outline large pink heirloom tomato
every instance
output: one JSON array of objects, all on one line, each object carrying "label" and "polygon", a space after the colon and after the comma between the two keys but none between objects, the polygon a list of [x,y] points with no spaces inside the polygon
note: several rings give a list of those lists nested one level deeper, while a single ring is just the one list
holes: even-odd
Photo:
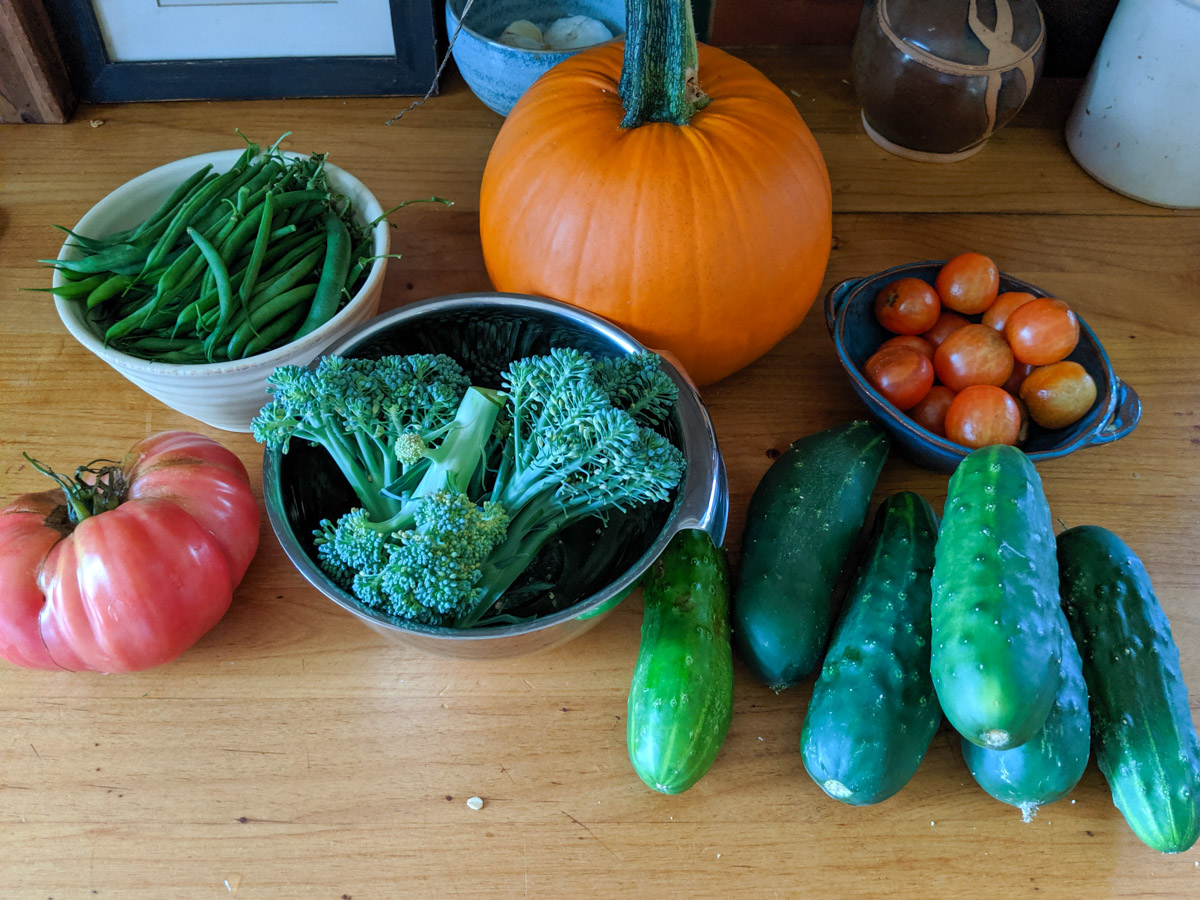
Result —
[{"label": "large pink heirloom tomato", "polygon": [[135,444],[119,464],[82,466],[72,479],[33,463],[58,481],[63,489],[23,495],[0,511],[0,658],[28,668],[125,672],[146,669],[175,659],[221,619],[258,546],[260,515],[245,467],[233,453],[208,437],[180,430],[153,435]]}]

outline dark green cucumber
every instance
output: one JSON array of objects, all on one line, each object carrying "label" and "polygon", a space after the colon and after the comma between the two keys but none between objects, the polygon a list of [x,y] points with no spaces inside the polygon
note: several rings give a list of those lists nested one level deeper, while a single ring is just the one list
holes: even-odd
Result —
[{"label": "dark green cucumber", "polygon": [[644,610],[640,648],[628,698],[627,717],[627,748],[634,770],[649,787],[666,794],[680,793],[695,784],[712,766],[725,739],[732,717],[733,677],[728,613],[729,577],[725,555],[704,531],[687,530],[677,533],[643,580]]},{"label": "dark green cucumber", "polygon": [[963,738],[962,743],[963,756],[974,779],[991,797],[1019,808],[1025,822],[1030,821],[1039,807],[1062,799],[1074,788],[1084,773],[1089,757],[1091,720],[1088,707],[1088,695],[1079,652],[1063,620],[1064,631],[1060,685],[1054,704],[1042,728],[1026,744],[1007,750],[993,750],[977,746]]},{"label": "dark green cucumber", "polygon": [[966,456],[951,477],[938,538],[933,576],[931,673],[944,714],[957,731],[973,743],[993,749],[1009,749],[1027,742],[1043,725],[1053,705],[1060,679],[1063,622],[1059,611],[1058,576],[1051,517],[1038,474],[1024,453],[1014,447],[998,445],[976,450]]},{"label": "dark green cucumber", "polygon": [[804,722],[800,745],[806,771],[829,796],[855,806],[878,803],[899,791],[914,775],[942,719],[930,676],[930,583],[937,529],[936,517],[926,501],[912,492],[895,494],[881,505],[876,516],[868,554],[851,591],[817,679]]},{"label": "dark green cucumber", "polygon": [[1191,716],[1187,692],[1169,622],[1156,597],[1144,564],[1116,534],[1097,526],[1079,526],[1059,534],[1058,547],[1062,597],[1068,619],[1083,659],[1083,669],[1089,690],[1093,735],[1099,767],[1110,785],[1115,803],[1136,835],[1150,847],[1168,854],[1188,850],[1200,836],[1200,743]]},{"label": "dark green cucumber", "polygon": [[820,664],[830,629],[835,584],[864,522],[873,490],[887,456],[888,438],[879,424],[857,421],[798,439],[768,469],[751,498],[743,537],[740,573],[734,598],[733,625],[735,648],[756,676],[777,691],[802,680]]}]

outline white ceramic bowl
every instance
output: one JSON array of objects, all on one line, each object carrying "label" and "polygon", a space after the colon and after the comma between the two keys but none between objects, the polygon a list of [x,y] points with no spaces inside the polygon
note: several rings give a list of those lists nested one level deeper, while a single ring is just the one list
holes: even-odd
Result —
[{"label": "white ceramic bowl", "polygon": [[[248,432],[251,421],[267,400],[266,378],[275,367],[287,364],[307,365],[328,345],[372,317],[378,310],[390,241],[389,225],[383,220],[373,230],[375,260],[361,289],[330,321],[300,339],[270,351],[238,361],[189,365],[152,362],[110,349],[85,321],[83,303],[56,297],[56,309],[65,326],[80,343],[130,381],[175,410],[222,430]],[[152,213],[180,182],[209,162],[216,171],[227,171],[241,154],[239,150],[212,152],[178,160],[147,172],[118,187],[89,210],[72,229],[88,237],[101,237],[135,226]],[[325,167],[330,187],[350,200],[355,220],[365,224],[379,217],[384,209],[360,180],[328,162]],[[80,255],[68,239],[59,252],[58,259],[71,259]],[[67,283],[56,269],[53,280],[55,288]]]}]

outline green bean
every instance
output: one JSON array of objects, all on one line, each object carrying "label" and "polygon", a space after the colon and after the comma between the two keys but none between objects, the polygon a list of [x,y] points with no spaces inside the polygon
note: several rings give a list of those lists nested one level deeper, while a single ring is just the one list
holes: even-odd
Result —
[{"label": "green bean", "polygon": [[295,306],[262,328],[257,336],[248,343],[241,354],[242,358],[250,357],[262,352],[290,333],[305,316],[305,310],[303,306]]},{"label": "green bean", "polygon": [[[258,306],[239,324],[228,345],[228,354],[231,359],[246,355],[245,348],[280,316],[301,304],[312,299],[316,292],[316,284],[304,284],[291,290],[283,292]],[[301,317],[306,313],[306,307],[300,306]]]},{"label": "green bean", "polygon": [[151,227],[165,218],[174,211],[177,207],[207,175],[212,168],[212,164],[207,164],[188,178],[168,196],[156,212],[149,217],[134,230],[132,236],[136,238],[140,236]]},{"label": "green bean", "polygon": [[288,269],[274,278],[267,284],[257,290],[251,299],[251,309],[257,304],[271,299],[289,289],[311,272],[324,253],[324,247],[315,249]]},{"label": "green bean", "polygon": [[258,231],[250,257],[245,269],[245,275],[239,289],[239,297],[244,308],[248,308],[248,302],[255,286],[270,236],[273,216],[272,195],[269,190],[264,198],[263,209],[259,223]]},{"label": "green bean", "polygon": [[34,289],[38,290],[44,290],[53,294],[58,297],[69,298],[81,297],[89,293],[105,281],[107,276],[102,272],[77,281],[71,281],[64,285],[47,289]]},{"label": "green bean", "polygon": [[184,349],[197,343],[194,339],[166,338],[154,335],[148,335],[126,343],[125,348],[145,352],[161,352]]},{"label": "green bean", "polygon": [[147,258],[147,268],[161,261],[190,226],[193,219],[208,202],[221,191],[237,174],[227,171],[206,184],[182,204],[167,228],[165,233],[157,242]]},{"label": "green bean", "polygon": [[317,291],[306,317],[296,334],[297,338],[305,336],[331,319],[339,307],[349,267],[351,246],[348,231],[339,217],[328,210],[323,217],[326,233],[326,253]]},{"label": "green bean", "polygon": [[174,364],[195,364],[209,362],[202,345],[196,344],[189,348],[164,352],[157,354],[152,361]]},{"label": "green bean", "polygon": [[90,309],[108,300],[124,291],[135,283],[136,279],[131,276],[114,274],[110,276],[88,293],[86,301],[86,308]]},{"label": "green bean", "polygon": [[[229,274],[221,255],[211,243],[193,229],[189,228],[186,232],[199,247],[214,275],[218,296],[220,315],[215,329],[211,338],[215,344],[220,342],[221,335],[232,311],[232,291]],[[211,356],[211,349],[206,341],[206,350]]]},{"label": "green bean", "polygon": [[59,268],[83,274],[92,274],[108,272],[117,267],[131,265],[146,259],[146,247],[132,244],[118,244],[92,255],[79,259],[68,260],[58,259],[42,259],[37,261],[54,265]]}]

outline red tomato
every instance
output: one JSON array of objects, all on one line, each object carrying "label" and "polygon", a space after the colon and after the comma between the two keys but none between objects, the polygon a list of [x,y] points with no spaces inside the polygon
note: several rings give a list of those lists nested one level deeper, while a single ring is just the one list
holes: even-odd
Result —
[{"label": "red tomato", "polygon": [[1031,418],[1044,428],[1060,428],[1072,424],[1084,415],[1091,407],[1096,398],[1097,390],[1094,380],[1081,365],[1072,361],[1062,361],[1033,370],[1021,386],[1020,396],[1028,408]]},{"label": "red tomato", "polygon": [[[27,668],[128,672],[149,668],[175,659],[221,619],[258,545],[260,515],[245,467],[233,453],[205,436],[176,430],[140,440],[120,463],[86,480],[112,487],[120,504],[97,512],[84,511],[78,521],[68,519],[67,507],[76,505],[59,490],[25,494],[0,511],[0,657]],[[71,488],[77,495],[89,486],[79,483]]]},{"label": "red tomato", "polygon": [[934,325],[940,312],[941,304],[937,294],[928,283],[919,278],[902,278],[887,285],[876,296],[874,308],[877,319],[884,328],[896,334],[917,335],[927,331]]},{"label": "red tomato", "polygon": [[1024,363],[1015,362],[1012,373],[1008,379],[1002,386],[1004,389],[1015,397],[1019,395],[1020,388],[1025,378],[1036,368]]},{"label": "red tomato", "polygon": [[1020,411],[1013,397],[999,387],[988,385],[974,385],[966,388],[955,396],[947,411],[945,422],[946,437],[954,442],[974,449],[995,444],[1015,444],[1018,439],[1021,422]]},{"label": "red tomato", "polygon": [[1018,307],[1035,299],[1035,295],[1025,292],[1006,292],[998,295],[995,301],[983,314],[980,322],[1003,333],[1005,324],[1008,317]]},{"label": "red tomato", "polygon": [[1079,332],[1079,320],[1064,301],[1042,296],[1019,307],[1010,314],[1005,325],[1005,335],[1017,360],[1035,366],[1043,366],[1062,360],[1070,354],[1078,342]]},{"label": "red tomato", "polygon": [[918,425],[939,436],[945,437],[945,422],[946,414],[951,402],[955,396],[955,392],[943,385],[934,385],[929,390],[924,398],[909,410],[909,415]]},{"label": "red tomato", "polygon": [[971,323],[967,318],[956,313],[943,310],[940,314],[938,320],[930,330],[921,336],[936,349],[947,336],[956,330]]},{"label": "red tomato", "polygon": [[877,349],[881,350],[890,347],[906,347],[917,351],[932,361],[934,354],[934,347],[922,337],[917,335],[898,335],[883,342]]},{"label": "red tomato", "polygon": [[998,386],[1003,385],[1012,373],[1014,362],[1013,353],[1002,335],[982,324],[970,324],[952,332],[936,349],[933,362],[936,374],[943,384],[955,391],[960,391],[969,386],[983,384]]},{"label": "red tomato", "polygon": [[864,369],[867,378],[886,399],[900,410],[907,410],[920,401],[931,388],[934,377],[934,369],[930,360],[915,350],[903,346],[878,351],[867,360]]},{"label": "red tomato", "polygon": [[941,267],[935,280],[935,288],[943,306],[968,315],[982,313],[996,300],[999,286],[999,271],[994,262],[988,257],[978,253],[968,252],[952,258]]}]

